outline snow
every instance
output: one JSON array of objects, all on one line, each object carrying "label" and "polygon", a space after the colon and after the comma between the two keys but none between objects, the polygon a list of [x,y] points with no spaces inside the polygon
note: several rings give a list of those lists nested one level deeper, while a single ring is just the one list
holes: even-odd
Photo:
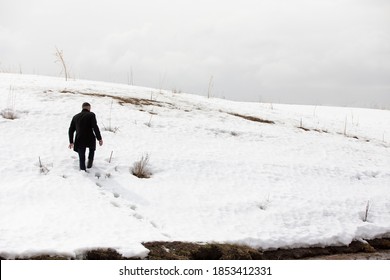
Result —
[{"label": "snow", "polygon": [[[0,78],[0,111],[13,106],[18,116],[15,120],[0,118],[0,255],[7,258],[26,257],[41,254],[60,254],[77,258],[90,248],[113,248],[128,257],[144,257],[149,253],[141,242],[154,241],[225,242],[265,249],[349,244],[352,240],[385,236],[390,233],[390,111],[366,109],[236,102],[162,90],[90,81],[65,81],[59,78],[1,73]],[[78,171],[78,155],[67,148],[68,144],[67,132],[72,116],[80,111],[81,104],[86,101],[91,103],[103,136],[104,145],[97,148],[94,166],[88,173]],[[130,173],[131,166],[145,154],[149,154],[153,176],[149,179],[139,179]],[[120,104],[113,96],[152,99],[158,102],[151,105]],[[276,124],[254,122],[227,113],[233,113],[271,120]],[[370,204],[367,222],[363,221],[368,200]],[[111,124],[117,133],[103,130]],[[308,131],[297,128],[301,123]],[[45,169],[40,168],[39,158]]]}]

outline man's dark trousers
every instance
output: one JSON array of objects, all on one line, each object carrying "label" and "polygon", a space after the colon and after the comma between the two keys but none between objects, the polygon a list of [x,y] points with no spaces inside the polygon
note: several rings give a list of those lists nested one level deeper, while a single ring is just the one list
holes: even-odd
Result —
[{"label": "man's dark trousers", "polygon": [[[86,170],[85,159],[86,147],[79,147],[77,151],[79,155],[80,169],[81,170]],[[88,160],[91,162],[93,161],[94,157],[95,150],[92,150],[90,147],[89,150]]]}]

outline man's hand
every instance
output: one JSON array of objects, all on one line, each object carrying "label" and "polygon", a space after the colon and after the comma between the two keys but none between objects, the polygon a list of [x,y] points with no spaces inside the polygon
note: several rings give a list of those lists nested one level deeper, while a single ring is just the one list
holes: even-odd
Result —
[{"label": "man's hand", "polygon": [[74,148],[74,144],[72,143],[70,143],[68,147],[70,148],[68,149],[73,149]]},{"label": "man's hand", "polygon": [[103,144],[103,140],[99,140],[99,145],[102,146]]}]

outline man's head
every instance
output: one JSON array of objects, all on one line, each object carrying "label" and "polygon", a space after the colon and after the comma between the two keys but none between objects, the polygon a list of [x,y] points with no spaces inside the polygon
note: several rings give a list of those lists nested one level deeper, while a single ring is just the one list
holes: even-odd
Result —
[{"label": "man's head", "polygon": [[89,112],[91,110],[91,106],[88,102],[84,102],[82,105],[82,109],[87,109]]}]

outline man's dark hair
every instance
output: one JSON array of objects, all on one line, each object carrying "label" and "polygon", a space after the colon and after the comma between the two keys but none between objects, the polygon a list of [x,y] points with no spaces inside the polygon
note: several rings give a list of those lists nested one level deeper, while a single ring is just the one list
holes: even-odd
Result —
[{"label": "man's dark hair", "polygon": [[91,106],[88,102],[84,102],[82,105],[83,110],[84,108],[91,107]]}]

